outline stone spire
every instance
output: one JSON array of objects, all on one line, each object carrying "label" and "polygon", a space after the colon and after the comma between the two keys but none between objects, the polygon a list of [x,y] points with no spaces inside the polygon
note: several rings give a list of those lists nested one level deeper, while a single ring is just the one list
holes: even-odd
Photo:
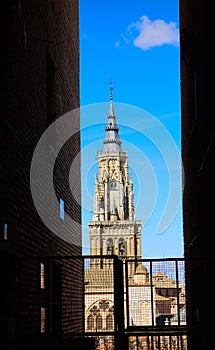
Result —
[{"label": "stone spire", "polygon": [[122,141],[120,139],[118,134],[119,128],[117,127],[116,120],[116,116],[114,112],[113,99],[113,89],[112,82],[110,82],[110,102],[109,113],[107,117],[108,120],[108,124],[105,129],[106,131],[105,140],[103,141],[104,145],[104,152],[121,152],[121,145]]},{"label": "stone spire", "polygon": [[114,116],[114,112],[113,101],[113,87],[114,86],[110,85],[110,107],[109,116]]}]

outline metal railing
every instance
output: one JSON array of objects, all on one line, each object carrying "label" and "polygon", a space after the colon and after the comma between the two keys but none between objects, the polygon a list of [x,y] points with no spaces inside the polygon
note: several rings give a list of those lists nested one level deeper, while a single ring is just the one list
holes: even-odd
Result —
[{"label": "metal railing", "polygon": [[132,260],[124,257],[120,258],[116,256],[84,256],[78,257],[68,256],[46,257],[24,258],[17,259],[17,285],[16,290],[17,316],[17,338],[19,343],[27,342],[33,348],[45,343],[44,349],[58,349],[57,344],[64,350],[63,343],[66,349],[72,349],[76,341],[85,341],[87,349],[106,350],[187,350],[187,344],[186,305],[185,301],[186,293],[184,273],[184,259],[146,259]]}]

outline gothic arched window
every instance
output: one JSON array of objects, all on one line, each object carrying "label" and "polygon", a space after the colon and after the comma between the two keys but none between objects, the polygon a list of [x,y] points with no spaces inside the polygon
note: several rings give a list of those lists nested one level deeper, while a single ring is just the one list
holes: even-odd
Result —
[{"label": "gothic arched window", "polygon": [[102,330],[102,316],[100,315],[98,315],[96,319],[96,330]]},{"label": "gothic arched window", "polygon": [[111,184],[111,190],[116,190],[116,182],[114,180]]},{"label": "gothic arched window", "polygon": [[87,329],[90,330],[94,330],[94,319],[92,315],[89,315],[87,319]]},{"label": "gothic arched window", "polygon": [[108,238],[107,241],[107,255],[113,255],[113,242],[112,238]]},{"label": "gothic arched window", "polygon": [[126,243],[124,239],[125,238],[120,238],[119,241],[119,255],[126,255]]},{"label": "gothic arched window", "polygon": [[112,315],[108,315],[106,318],[106,329],[109,330],[113,329],[113,319]]}]

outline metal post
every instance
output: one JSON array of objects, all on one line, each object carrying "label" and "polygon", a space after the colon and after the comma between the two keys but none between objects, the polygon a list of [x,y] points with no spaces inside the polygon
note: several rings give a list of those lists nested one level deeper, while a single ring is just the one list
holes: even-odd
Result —
[{"label": "metal post", "polygon": [[123,261],[116,256],[114,258],[114,320],[115,330],[114,328],[115,334],[115,350],[128,350],[128,343],[126,340],[124,325],[124,295],[123,274]]}]

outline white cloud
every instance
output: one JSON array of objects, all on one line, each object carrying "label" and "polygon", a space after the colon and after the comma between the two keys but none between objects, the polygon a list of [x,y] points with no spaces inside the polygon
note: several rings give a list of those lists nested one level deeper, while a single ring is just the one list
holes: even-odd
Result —
[{"label": "white cloud", "polygon": [[168,23],[163,20],[159,19],[152,22],[147,16],[142,16],[139,21],[131,24],[128,28],[129,32],[132,37],[132,41],[133,45],[143,50],[148,50],[152,48],[152,47],[161,46],[165,44],[177,46],[179,45],[179,31],[176,27],[176,23],[172,22]]}]

